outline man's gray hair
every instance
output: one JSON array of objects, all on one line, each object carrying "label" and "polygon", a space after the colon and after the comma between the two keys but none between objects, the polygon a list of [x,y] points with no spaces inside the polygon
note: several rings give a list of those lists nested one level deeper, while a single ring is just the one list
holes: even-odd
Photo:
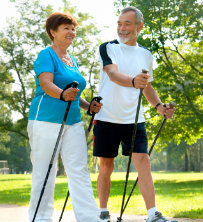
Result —
[{"label": "man's gray hair", "polygon": [[143,15],[141,11],[135,7],[130,6],[128,7],[127,7],[123,9],[122,9],[120,13],[122,14],[126,12],[131,11],[135,12],[135,16],[137,24],[141,24],[139,23],[144,21]]}]

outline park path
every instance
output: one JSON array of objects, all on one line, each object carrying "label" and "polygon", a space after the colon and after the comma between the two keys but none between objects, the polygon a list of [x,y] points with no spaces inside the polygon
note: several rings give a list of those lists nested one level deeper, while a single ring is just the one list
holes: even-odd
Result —
[{"label": "park path", "polygon": [[[28,209],[28,207],[25,207],[14,205],[0,204],[0,222],[29,222],[27,213]],[[144,222],[147,217],[148,216],[144,216],[130,215],[124,214],[123,217],[123,222]],[[75,214],[71,211],[65,211],[62,221],[63,222],[76,222],[74,215]],[[191,219],[186,219],[178,218],[177,221],[180,222],[203,222],[203,219],[199,219],[195,220]],[[58,222],[61,211],[55,211],[53,216],[54,222]],[[116,222],[119,215],[120,214],[112,213],[111,214],[111,220],[112,222]]]}]

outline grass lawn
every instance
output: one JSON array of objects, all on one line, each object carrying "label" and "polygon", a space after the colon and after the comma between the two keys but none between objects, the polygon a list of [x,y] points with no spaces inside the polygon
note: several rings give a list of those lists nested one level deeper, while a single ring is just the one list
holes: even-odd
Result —
[{"label": "grass lawn", "polygon": [[[203,173],[163,173],[159,172],[153,174],[155,185],[157,208],[165,215],[179,218],[180,217],[185,217],[194,219],[196,218],[203,219]],[[14,204],[28,206],[29,202],[31,185],[31,175],[0,175],[0,204]],[[113,173],[112,178],[112,187],[108,207],[111,212],[119,213],[121,205],[126,173]],[[138,186],[137,186],[125,211],[126,214],[146,215],[146,211],[143,199],[139,192]],[[67,192],[67,181],[65,177],[57,177],[56,181],[55,196],[55,209],[60,210],[62,209]],[[91,174],[93,189],[96,201],[98,205],[98,199],[96,189],[96,181],[98,174]],[[136,173],[130,173],[127,193],[129,193],[130,189],[133,185],[137,175]],[[69,199],[66,209],[71,211],[72,207]]]}]

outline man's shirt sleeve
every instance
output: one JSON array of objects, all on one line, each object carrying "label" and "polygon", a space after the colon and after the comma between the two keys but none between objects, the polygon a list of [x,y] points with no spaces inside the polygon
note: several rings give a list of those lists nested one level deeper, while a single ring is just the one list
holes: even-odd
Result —
[{"label": "man's shirt sleeve", "polygon": [[99,50],[99,57],[101,64],[102,68],[103,67],[110,64],[115,64],[117,65],[115,57],[112,46],[111,45],[109,42],[105,42],[107,43],[102,43],[104,44],[100,45]]}]

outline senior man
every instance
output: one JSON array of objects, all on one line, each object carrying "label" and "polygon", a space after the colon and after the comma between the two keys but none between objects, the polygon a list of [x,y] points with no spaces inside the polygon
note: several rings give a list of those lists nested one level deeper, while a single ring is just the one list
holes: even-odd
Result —
[{"label": "senior man", "polygon": [[[93,155],[100,158],[100,169],[97,184],[97,190],[100,203],[101,218],[110,218],[107,204],[110,192],[111,182],[110,178],[114,167],[114,159],[118,154],[119,143],[126,149],[126,147],[130,149],[138,100],[140,89],[144,89],[143,93],[148,102],[164,117],[171,119],[176,108],[170,109],[168,103],[165,108],[151,84],[153,77],[152,67],[153,59],[152,53],[146,48],[137,43],[137,38],[139,33],[143,27],[143,16],[140,10],[134,7],[127,7],[122,10],[118,19],[117,33],[119,38],[113,41],[104,43],[99,47],[101,67],[99,93],[103,99],[103,106],[100,113],[96,114],[94,129],[94,146]],[[143,107],[141,106],[139,114],[136,137],[132,157],[133,162],[135,167],[138,172],[140,192],[144,199],[146,205],[148,217],[147,222],[171,222],[166,219],[156,210],[154,185],[151,173],[150,162],[147,149],[148,147],[148,142],[145,124],[145,119],[143,113]],[[141,72],[144,67],[150,71],[146,74]]]}]

